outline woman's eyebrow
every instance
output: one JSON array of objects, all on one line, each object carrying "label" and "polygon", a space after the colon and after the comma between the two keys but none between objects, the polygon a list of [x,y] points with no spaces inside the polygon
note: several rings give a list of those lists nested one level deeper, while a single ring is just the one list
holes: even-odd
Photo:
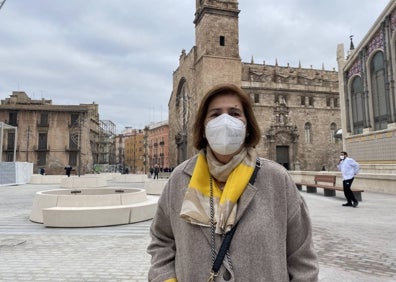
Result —
[{"label": "woman's eyebrow", "polygon": [[209,107],[208,112],[215,111],[222,111],[224,109],[228,111],[241,111],[243,110],[237,107],[232,107],[224,108],[218,107],[216,108],[210,108]]},{"label": "woman's eyebrow", "polygon": [[242,112],[242,109],[241,109],[237,107],[230,107],[229,110],[231,111],[238,112]]},{"label": "woman's eyebrow", "polygon": [[223,109],[219,108],[211,108],[207,110],[209,111],[207,112],[211,112],[220,111]]}]

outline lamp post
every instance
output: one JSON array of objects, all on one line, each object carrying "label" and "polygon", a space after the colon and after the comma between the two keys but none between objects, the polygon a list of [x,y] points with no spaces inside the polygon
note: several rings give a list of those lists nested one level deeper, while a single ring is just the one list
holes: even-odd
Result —
[{"label": "lamp post", "polygon": [[29,152],[29,147],[30,131],[30,126],[28,126],[27,133],[27,137],[26,152],[26,162],[30,161],[29,160],[28,156]]},{"label": "lamp post", "polygon": [[134,135],[133,150],[133,173],[136,174],[135,159],[136,161],[136,130]]},{"label": "lamp post", "polygon": [[144,129],[144,173],[147,174],[147,154],[148,156],[147,147],[148,135],[148,131],[149,129],[147,125]]}]

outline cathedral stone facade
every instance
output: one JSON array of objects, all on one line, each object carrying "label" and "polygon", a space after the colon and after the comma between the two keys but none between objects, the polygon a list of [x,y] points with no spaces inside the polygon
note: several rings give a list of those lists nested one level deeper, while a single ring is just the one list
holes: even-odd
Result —
[{"label": "cathedral stone facade", "polygon": [[338,72],[332,71],[285,66],[259,64],[242,62],[239,55],[238,14],[239,16],[238,2],[234,0],[223,1],[217,0],[196,0],[195,29],[196,44],[187,54],[184,49],[180,55],[179,64],[173,75],[173,89],[169,102],[169,121],[170,165],[175,166],[197,152],[192,145],[192,127],[199,104],[204,94],[213,86],[220,83],[232,83],[241,87],[250,95],[261,130],[262,140],[257,148],[261,156],[278,162],[291,170],[334,170],[342,144],[335,134],[341,126],[340,108],[338,88]]}]

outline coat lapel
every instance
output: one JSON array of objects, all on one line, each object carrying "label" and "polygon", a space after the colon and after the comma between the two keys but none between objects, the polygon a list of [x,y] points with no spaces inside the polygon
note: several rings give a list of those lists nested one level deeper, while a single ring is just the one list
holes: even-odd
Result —
[{"label": "coat lapel", "polygon": [[[240,222],[239,221],[245,212],[255,195],[257,191],[256,187],[250,184],[248,184],[241,196],[238,202],[236,221],[236,222]],[[196,156],[190,160],[186,165],[184,169],[184,173],[185,173],[191,177],[193,173],[197,159],[197,156]],[[200,226],[200,229],[204,234],[209,244],[211,244],[211,229],[207,227]]]},{"label": "coat lapel", "polygon": [[248,207],[250,203],[254,197],[257,191],[257,188],[254,186],[250,184],[248,184],[248,185],[245,189],[238,202],[236,221],[236,222],[240,222],[239,221],[245,212]]}]

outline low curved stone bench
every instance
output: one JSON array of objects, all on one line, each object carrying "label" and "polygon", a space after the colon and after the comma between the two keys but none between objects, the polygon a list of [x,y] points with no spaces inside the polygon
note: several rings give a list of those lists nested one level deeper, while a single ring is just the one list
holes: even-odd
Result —
[{"label": "low curved stone bench", "polygon": [[123,175],[119,175],[113,178],[113,181],[118,182],[145,182],[147,179],[147,175],[145,174],[121,174]]},{"label": "low curved stone bench", "polygon": [[80,177],[76,176],[66,177],[62,178],[61,183],[61,187],[64,188],[89,188],[100,187],[104,187],[107,185],[107,181],[105,177],[103,177],[100,175],[84,175]]},{"label": "low curved stone bench", "polygon": [[105,179],[108,180],[112,180],[117,177],[122,175],[123,174],[116,172],[112,173],[106,172],[107,173],[100,172],[102,173],[96,174],[99,175]]},{"label": "low curved stone bench", "polygon": [[32,184],[60,184],[63,178],[64,178],[68,177],[64,175],[49,175],[33,174],[30,179],[29,183]]},{"label": "low curved stone bench", "polygon": [[66,189],[60,189],[37,192],[33,203],[33,207],[30,216],[30,220],[34,222],[41,223],[49,227],[84,227],[103,226],[125,224],[151,219],[154,215],[159,197],[155,196],[147,196],[143,189],[133,188],[120,188],[102,188]]},{"label": "low curved stone bench", "polygon": [[43,224],[47,227],[91,227],[106,226],[128,224],[148,220],[153,218],[157,207],[158,197],[150,197],[144,202],[128,205],[107,206],[93,207],[55,207],[43,209]]},{"label": "low curved stone bench", "polygon": [[144,182],[144,189],[145,189],[147,194],[152,195],[161,195],[164,188],[168,180],[169,179],[151,179]]}]

